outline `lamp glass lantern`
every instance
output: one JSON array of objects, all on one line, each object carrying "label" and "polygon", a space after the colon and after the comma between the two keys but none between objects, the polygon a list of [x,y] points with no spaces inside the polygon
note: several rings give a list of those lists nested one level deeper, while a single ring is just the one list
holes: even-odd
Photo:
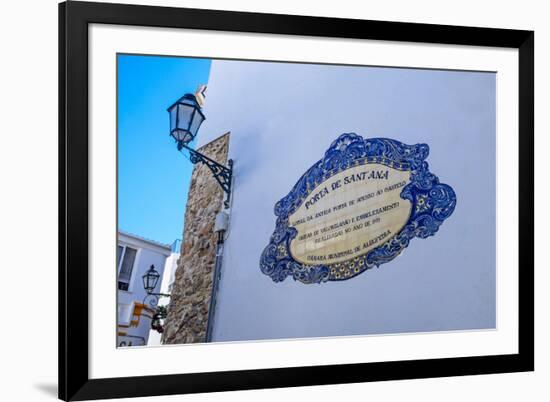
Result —
[{"label": "lamp glass lantern", "polygon": [[154,265],[151,265],[150,269],[142,276],[144,289],[146,290],[148,294],[152,293],[156,286],[160,277],[160,274],[155,269]]},{"label": "lamp glass lantern", "polygon": [[181,98],[168,108],[170,119],[170,134],[178,144],[178,147],[189,144],[195,137],[201,125],[205,119],[205,117],[194,95],[188,93]]}]

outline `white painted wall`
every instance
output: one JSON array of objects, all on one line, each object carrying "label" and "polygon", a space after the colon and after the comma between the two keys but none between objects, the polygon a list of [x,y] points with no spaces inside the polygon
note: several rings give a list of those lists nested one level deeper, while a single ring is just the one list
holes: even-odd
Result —
[{"label": "white painted wall", "polygon": [[162,278],[161,289],[161,293],[170,294],[172,290],[172,286],[175,279],[175,274],[177,269],[177,265],[180,255],[181,240],[176,240],[172,246],[171,254],[166,260],[165,268],[164,273]]},{"label": "white painted wall", "polygon": [[[445,71],[213,60],[205,108],[206,120],[198,136],[200,146],[227,131],[231,132],[229,155],[234,161],[234,182],[230,225],[225,246],[213,335],[213,341],[223,341],[494,328],[496,324],[495,291],[495,74]],[[323,156],[330,144],[343,132],[355,132],[365,137],[390,137],[408,144],[427,143],[430,147],[429,165],[432,172],[456,191],[458,202],[453,214],[433,237],[413,240],[399,258],[347,281],[305,286],[289,277],[282,283],[275,283],[259,270],[260,257],[275,227],[274,204],[289,192],[304,172]]]}]

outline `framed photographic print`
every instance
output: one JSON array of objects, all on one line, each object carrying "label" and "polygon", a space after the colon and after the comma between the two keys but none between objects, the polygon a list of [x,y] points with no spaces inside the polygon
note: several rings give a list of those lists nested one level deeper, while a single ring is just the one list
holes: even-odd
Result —
[{"label": "framed photographic print", "polygon": [[527,31],[81,2],[59,4],[60,241],[59,282],[59,398],[78,400],[525,371],[534,370],[533,260],[534,32]]}]

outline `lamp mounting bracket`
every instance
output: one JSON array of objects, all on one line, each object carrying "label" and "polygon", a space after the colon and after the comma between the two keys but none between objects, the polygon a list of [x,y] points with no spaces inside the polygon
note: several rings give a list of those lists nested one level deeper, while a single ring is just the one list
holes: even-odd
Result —
[{"label": "lamp mounting bracket", "polygon": [[178,147],[179,149],[184,148],[188,150],[190,154],[190,160],[193,164],[202,163],[208,167],[213,174],[214,177],[223,190],[226,195],[226,198],[223,205],[228,209],[231,192],[232,172],[233,161],[229,158],[227,167],[219,163],[205,155],[189,147],[185,144],[179,142]]}]

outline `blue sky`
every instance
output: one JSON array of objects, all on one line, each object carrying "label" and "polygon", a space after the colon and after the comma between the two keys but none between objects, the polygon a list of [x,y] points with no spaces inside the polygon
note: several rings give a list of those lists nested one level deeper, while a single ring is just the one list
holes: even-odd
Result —
[{"label": "blue sky", "polygon": [[185,207],[190,178],[193,166],[188,159],[176,150],[175,143],[169,135],[169,121],[167,108],[187,92],[194,93],[199,84],[207,84],[212,61],[205,59],[193,59],[178,57],[166,57],[131,55],[118,55],[118,229],[168,244],[182,236]]}]

